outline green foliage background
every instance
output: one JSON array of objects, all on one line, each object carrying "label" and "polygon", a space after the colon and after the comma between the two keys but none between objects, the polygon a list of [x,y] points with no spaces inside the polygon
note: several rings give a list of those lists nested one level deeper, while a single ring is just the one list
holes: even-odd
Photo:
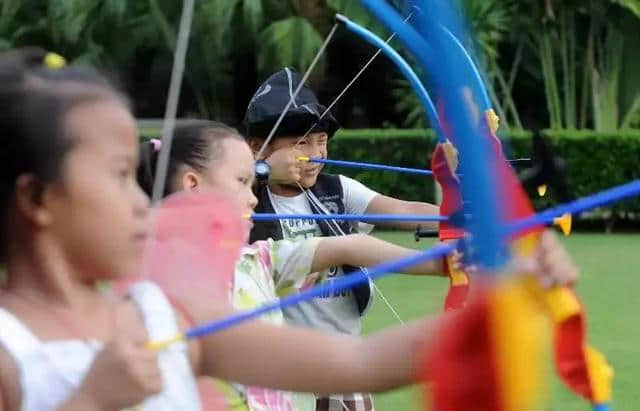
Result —
[{"label": "green foliage background", "polygon": [[[637,321],[637,301],[636,295],[637,269],[640,262],[637,246],[640,242],[640,234],[591,234],[577,233],[561,240],[581,271],[581,278],[575,285],[587,312],[589,342],[604,353],[614,369],[612,408],[618,411],[637,411],[640,407],[640,393],[637,388],[640,375],[640,327],[633,326]],[[438,277],[393,275],[376,281],[377,285],[404,321],[420,318],[426,313],[440,313],[449,281]],[[550,359],[548,363],[550,379],[548,401],[541,411],[584,411],[590,409],[590,405],[567,389],[555,375]],[[376,409],[380,411],[408,411],[424,409],[420,387],[406,388],[374,396]],[[366,334],[399,324],[397,320],[377,294],[376,300],[364,320],[363,329]],[[408,247],[423,249],[430,246],[430,240],[415,243],[411,233],[395,232],[375,232],[378,237]]]},{"label": "green foliage background", "polygon": [[[640,177],[640,131],[632,130],[614,133],[602,133],[589,130],[576,131],[546,130],[542,133],[551,141],[555,153],[567,162],[567,182],[572,196],[578,198]],[[330,142],[329,158],[422,168],[429,168],[430,156],[435,146],[436,140],[432,130],[400,129],[365,129],[361,130],[340,130]],[[432,201],[434,197],[434,186],[431,179],[407,174],[329,167],[327,171],[336,172],[353,177],[379,192],[409,200]],[[524,131],[501,132],[508,158],[526,158],[531,156],[531,133]],[[609,209],[616,212],[614,217],[640,215],[640,200],[636,199],[620,203]],[[537,208],[546,207],[557,203],[551,194],[542,198],[531,193]]]},{"label": "green foliage background", "polygon": [[[493,105],[502,119],[504,128],[595,129],[608,132],[640,125],[640,55],[636,52],[640,46],[640,0],[460,0],[461,10],[469,20],[470,36],[461,39],[483,72]],[[249,99],[258,86],[268,75],[288,65],[302,72],[307,68],[333,24],[333,14],[340,12],[383,37],[390,35],[354,0],[198,0],[196,4],[180,106],[180,115],[211,118],[236,125],[241,122]],[[32,44],[58,52],[73,61],[97,66],[112,73],[132,97],[138,117],[160,117],[164,109],[181,3],[170,0],[1,0],[0,5],[0,51]],[[380,56],[333,111],[341,122],[348,128],[425,127],[424,117],[412,91],[387,59]],[[325,103],[333,99],[376,50],[343,29],[338,30],[311,77],[310,84]],[[410,59],[404,48],[394,42],[393,46]]]}]

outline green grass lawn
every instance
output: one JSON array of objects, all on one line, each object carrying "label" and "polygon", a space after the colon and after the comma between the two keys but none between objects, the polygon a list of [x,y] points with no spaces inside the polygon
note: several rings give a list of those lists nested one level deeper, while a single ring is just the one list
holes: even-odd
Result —
[{"label": "green grass lawn", "polygon": [[[640,235],[574,234],[566,239],[566,246],[582,271],[577,289],[586,306],[588,315],[589,337],[594,346],[602,350],[615,370],[613,409],[617,411],[640,411],[640,324],[638,317],[640,302],[637,292],[640,279]],[[410,276],[392,276],[377,281],[378,286],[403,320],[415,318],[425,314],[439,312],[449,282],[442,278],[418,278]],[[411,410],[419,409],[419,391],[415,389],[404,389],[376,396],[376,409],[380,411]],[[590,408],[587,403],[571,393],[554,377],[551,386],[548,410],[561,411],[586,410]],[[374,305],[364,321],[365,332],[375,331],[398,323],[381,299],[377,297]],[[411,233],[383,232],[378,234],[381,238],[410,247],[426,247],[428,242],[414,243]]]}]

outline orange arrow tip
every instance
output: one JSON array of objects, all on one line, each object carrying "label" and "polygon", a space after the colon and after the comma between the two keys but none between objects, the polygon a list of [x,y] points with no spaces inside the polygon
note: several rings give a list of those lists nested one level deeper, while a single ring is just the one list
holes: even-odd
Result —
[{"label": "orange arrow tip", "polygon": [[561,216],[554,219],[553,221],[553,225],[559,228],[565,236],[567,236],[571,233],[572,225],[572,215],[568,213],[566,213]]}]

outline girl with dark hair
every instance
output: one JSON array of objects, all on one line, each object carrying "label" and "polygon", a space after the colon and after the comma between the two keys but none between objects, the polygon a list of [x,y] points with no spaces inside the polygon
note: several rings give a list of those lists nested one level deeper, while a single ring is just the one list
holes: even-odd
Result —
[{"label": "girl with dark hair", "polygon": [[158,310],[172,313],[161,292],[149,284],[132,286],[127,300],[102,293],[95,288],[98,281],[116,278],[136,270],[147,232],[148,199],[136,184],[137,150],[137,130],[125,97],[113,89],[104,78],[90,70],[63,66],[63,58],[35,49],[0,55],[0,253],[7,270],[7,283],[0,293],[0,410],[121,409],[144,401],[147,409],[158,409],[171,405],[184,409],[194,409],[199,403],[188,356],[184,352],[168,351],[157,354],[145,349],[147,334],[177,332],[178,325],[174,316],[158,317]]}]

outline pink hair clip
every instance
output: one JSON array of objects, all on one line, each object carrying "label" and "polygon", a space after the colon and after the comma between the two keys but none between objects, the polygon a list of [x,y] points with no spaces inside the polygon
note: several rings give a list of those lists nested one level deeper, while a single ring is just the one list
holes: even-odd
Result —
[{"label": "pink hair clip", "polygon": [[161,150],[162,145],[162,141],[158,139],[150,139],[150,143],[153,147],[154,151],[158,152],[159,151]]}]

